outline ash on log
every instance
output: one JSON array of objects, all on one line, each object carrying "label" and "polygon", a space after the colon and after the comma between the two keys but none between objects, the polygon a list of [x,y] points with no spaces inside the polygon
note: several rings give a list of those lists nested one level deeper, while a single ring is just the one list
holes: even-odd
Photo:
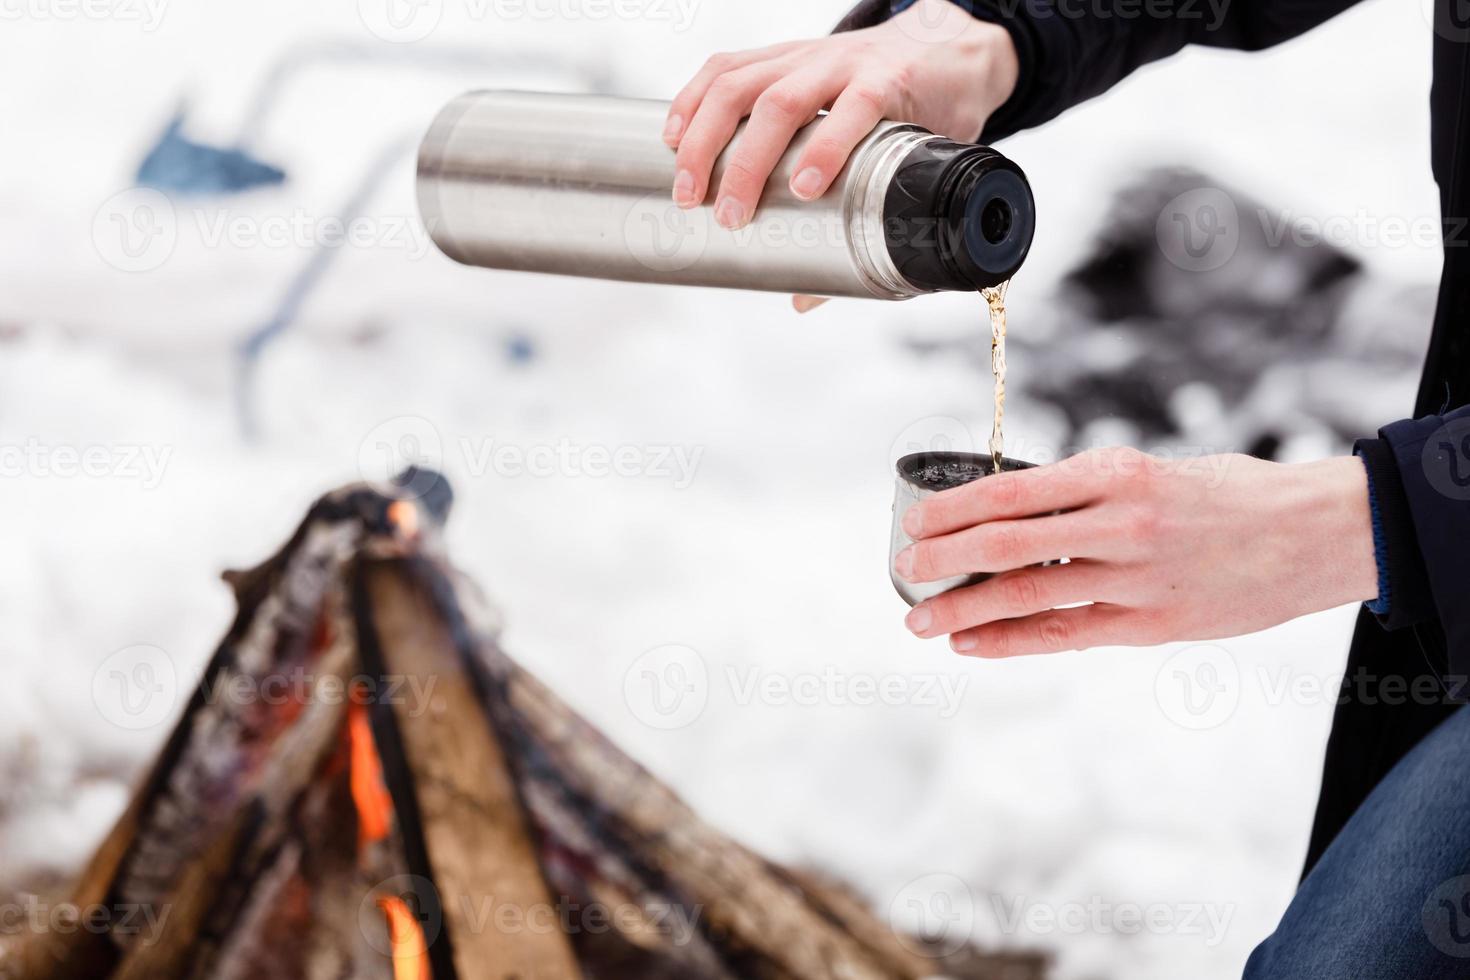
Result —
[{"label": "ash on log", "polygon": [[[773,865],[720,834],[501,651],[487,603],[445,559],[440,532],[452,496],[442,476],[411,469],[390,488],[352,485],[319,499],[288,543],[261,567],[225,576],[236,591],[239,611],[160,757],[72,890],[76,906],[145,909],[154,928],[57,929],[0,953],[0,976],[46,980],[241,980],[256,977],[346,980],[530,980],[702,978],[713,980],[912,980],[941,974],[978,980],[1040,980],[1046,967],[1040,955],[963,950],[942,958],[919,955],[920,943],[898,935],[845,889]],[[241,695],[264,690],[285,693],[268,699]]]}]

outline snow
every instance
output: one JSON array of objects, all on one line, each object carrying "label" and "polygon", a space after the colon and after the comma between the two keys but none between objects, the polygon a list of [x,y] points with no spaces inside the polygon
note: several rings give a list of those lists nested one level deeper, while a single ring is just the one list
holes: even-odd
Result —
[{"label": "snow", "polygon": [[[903,446],[941,430],[979,445],[989,428],[989,383],[971,360],[915,352],[983,329],[973,297],[933,297],[901,305],[839,301],[799,318],[781,297],[550,279],[459,268],[415,239],[409,158],[404,155],[371,203],[371,243],[344,247],[294,327],[264,355],[255,390],[262,438],[245,444],[232,406],[236,343],[267,318],[319,231],[382,148],[417,133],[445,98],[471,85],[582,86],[573,69],[613,70],[618,91],[668,95],[712,51],[824,31],[839,9],[761,0],[695,7],[687,30],[663,19],[488,19],[463,0],[443,0],[438,30],[416,45],[386,44],[367,32],[354,4],[165,2],[153,31],[122,15],[141,6],[116,0],[112,18],[64,17],[65,4],[28,3],[0,36],[7,151],[0,159],[0,448],[7,468],[0,482],[0,649],[11,678],[0,690],[0,761],[8,780],[0,817],[0,888],[75,869],[124,802],[127,788],[169,727],[120,728],[93,694],[99,666],[138,643],[162,650],[178,691],[197,674],[232,613],[219,570],[254,563],[280,542],[317,492],[384,469],[383,447],[415,447],[450,474],[458,495],[449,546],[504,611],[510,650],[722,828],[778,860],[815,866],[851,880],[884,911],[950,894],[963,935],[1055,951],[1061,978],[1233,977],[1289,900],[1304,849],[1332,704],[1326,692],[1341,666],[1353,612],[1343,608],[1221,644],[1091,652],[999,663],[966,661],[908,635],[886,574],[891,460]],[[1083,252],[1112,185],[1142,165],[1177,161],[1202,167],[1299,216],[1435,214],[1427,151],[1428,26],[1415,8],[1375,0],[1308,37],[1259,56],[1192,51],[1006,148],[1030,173],[1041,209],[1034,257],[1011,291],[1013,337],[1041,318],[1057,275]],[[545,57],[541,67],[425,70],[398,63],[312,67],[294,75],[260,129],[259,153],[290,171],[288,184],[228,201],[177,202],[174,251],[158,267],[132,273],[107,265],[106,209],[178,103],[188,99],[191,137],[229,141],[274,59],[299,42],[336,38],[379,53],[447,47]],[[1361,242],[1356,250],[1386,281],[1431,282],[1439,265],[1433,248]],[[1020,399],[1006,419],[1013,444],[1034,455],[1055,444],[1058,420]],[[222,217],[255,229],[296,218],[307,238],[210,240]],[[671,727],[647,683],[684,678],[697,690]],[[1185,702],[1190,678],[1219,688],[1216,702]],[[590,475],[623,449],[626,475]],[[66,475],[73,452],[104,472]],[[1028,363],[1012,354],[1013,391],[1023,386]],[[1409,408],[1385,399],[1384,421]]]}]

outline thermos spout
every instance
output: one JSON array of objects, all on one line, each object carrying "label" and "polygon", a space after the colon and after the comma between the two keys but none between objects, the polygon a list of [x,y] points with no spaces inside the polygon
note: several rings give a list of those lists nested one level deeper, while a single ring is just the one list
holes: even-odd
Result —
[{"label": "thermos spout", "polygon": [[[936,290],[975,290],[1007,280],[1022,264],[1034,231],[1034,202],[1024,174],[1014,163],[989,147],[951,142],[910,124],[885,121],[868,134],[823,197],[804,202],[788,190],[793,167],[816,124],[800,130],[770,178],[752,222],[733,232],[714,223],[709,204],[685,211],[671,201],[675,155],[661,140],[667,102],[601,96],[485,91],[460,95],[437,115],[420,147],[417,186],[421,217],[437,247],[459,262],[485,267],[622,280],[901,300]],[[709,187],[717,188],[730,152],[728,148],[716,164]]]}]

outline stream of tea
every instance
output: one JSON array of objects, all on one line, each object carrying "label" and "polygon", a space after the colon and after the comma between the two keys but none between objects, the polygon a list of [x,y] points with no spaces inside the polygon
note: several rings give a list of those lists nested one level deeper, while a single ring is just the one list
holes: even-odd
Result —
[{"label": "stream of tea", "polygon": [[994,409],[992,431],[989,445],[994,471],[998,473],[1001,469],[1004,445],[1003,430],[1006,375],[1006,314],[1005,299],[1009,280],[993,287],[987,287],[980,291],[987,304],[991,331],[991,368],[994,380]]}]

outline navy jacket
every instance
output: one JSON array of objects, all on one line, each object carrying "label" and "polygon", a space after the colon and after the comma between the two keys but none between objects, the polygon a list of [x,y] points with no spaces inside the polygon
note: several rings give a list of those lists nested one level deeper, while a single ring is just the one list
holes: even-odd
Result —
[{"label": "navy jacket", "polygon": [[[1361,610],[1334,719],[1307,865],[1309,870],[1356,807],[1401,756],[1470,694],[1470,388],[1470,111],[1470,8],[1460,0],[1434,0],[1431,164],[1440,192],[1445,251],[1435,322],[1413,418],[1394,422],[1356,446],[1369,471],[1382,584],[1376,610]],[[1224,5],[1188,0],[1154,4],[1148,0],[956,0],[976,15],[1006,27],[1019,54],[1020,74],[1016,91],[988,122],[982,138],[988,142],[1043,122],[1104,91],[1141,65],[1173,54],[1189,43],[1254,51],[1293,38],[1350,7],[1355,0],[1232,0]],[[910,1],[864,0],[845,17],[838,30],[870,26],[908,5]]]}]

